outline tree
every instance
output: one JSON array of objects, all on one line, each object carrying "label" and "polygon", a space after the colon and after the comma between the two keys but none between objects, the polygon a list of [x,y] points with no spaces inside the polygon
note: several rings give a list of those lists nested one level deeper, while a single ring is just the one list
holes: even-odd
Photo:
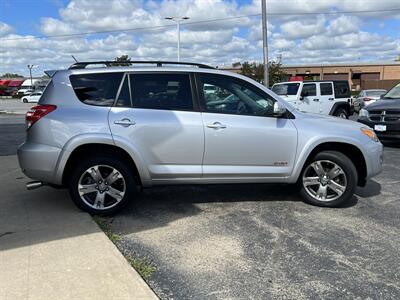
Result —
[{"label": "tree", "polygon": [[122,55],[120,56],[115,58],[116,63],[117,62],[122,62],[120,63],[112,64],[115,66],[131,66],[131,63],[129,63],[131,60],[128,55]]},{"label": "tree", "polygon": [[400,62],[400,55],[398,55],[398,56],[395,60],[395,61]]},{"label": "tree", "polygon": [[0,76],[2,78],[23,78],[24,76],[14,73],[6,73]]},{"label": "tree", "polygon": [[[263,81],[264,68],[263,64],[252,62],[254,63],[244,62],[241,69],[240,74],[247,76],[259,82]],[[282,71],[281,67],[281,63],[272,61],[269,61],[269,86],[271,86],[275,83],[280,82],[286,79],[287,75],[286,73]]]}]

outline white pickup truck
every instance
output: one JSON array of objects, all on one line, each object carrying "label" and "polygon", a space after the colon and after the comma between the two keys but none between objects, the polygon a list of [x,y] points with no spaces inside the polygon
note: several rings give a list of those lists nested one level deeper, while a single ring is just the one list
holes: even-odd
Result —
[{"label": "white pickup truck", "polygon": [[347,119],[354,112],[351,102],[351,98],[349,86],[347,81],[291,81],[274,84],[271,90],[290,103],[300,111],[336,116]]}]

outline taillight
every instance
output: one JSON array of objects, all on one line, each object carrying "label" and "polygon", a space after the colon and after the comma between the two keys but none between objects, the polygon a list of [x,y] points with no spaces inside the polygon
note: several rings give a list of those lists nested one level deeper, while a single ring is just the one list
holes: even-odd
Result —
[{"label": "taillight", "polygon": [[26,114],[26,121],[27,129],[28,129],[35,123],[43,117],[53,111],[57,108],[55,105],[39,105],[32,107]]}]

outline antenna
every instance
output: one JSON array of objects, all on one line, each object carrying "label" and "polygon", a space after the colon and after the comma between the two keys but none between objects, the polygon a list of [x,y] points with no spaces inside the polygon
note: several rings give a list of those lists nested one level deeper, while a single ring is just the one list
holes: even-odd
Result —
[{"label": "antenna", "polygon": [[78,62],[78,60],[73,56],[75,55],[71,55],[73,59],[74,59],[77,64]]}]

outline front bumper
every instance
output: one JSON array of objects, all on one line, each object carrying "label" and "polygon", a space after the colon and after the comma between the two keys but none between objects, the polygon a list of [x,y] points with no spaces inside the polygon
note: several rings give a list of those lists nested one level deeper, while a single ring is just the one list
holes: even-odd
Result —
[{"label": "front bumper", "polygon": [[384,140],[400,140],[400,122],[387,122],[373,121],[366,117],[360,117],[357,121],[366,125],[367,125],[373,129],[374,129],[375,125],[384,125],[386,126],[386,130],[385,132],[375,131],[375,132],[379,139]]},{"label": "front bumper", "polygon": [[379,142],[378,142],[371,141],[366,144],[364,144],[364,152],[367,168],[367,180],[381,173],[383,169],[383,145]]},{"label": "front bumper", "polygon": [[35,143],[26,142],[19,146],[17,153],[20,166],[25,175],[33,179],[41,181],[48,183],[59,184],[56,180],[55,176],[58,159],[61,152],[59,148],[47,145]]}]

